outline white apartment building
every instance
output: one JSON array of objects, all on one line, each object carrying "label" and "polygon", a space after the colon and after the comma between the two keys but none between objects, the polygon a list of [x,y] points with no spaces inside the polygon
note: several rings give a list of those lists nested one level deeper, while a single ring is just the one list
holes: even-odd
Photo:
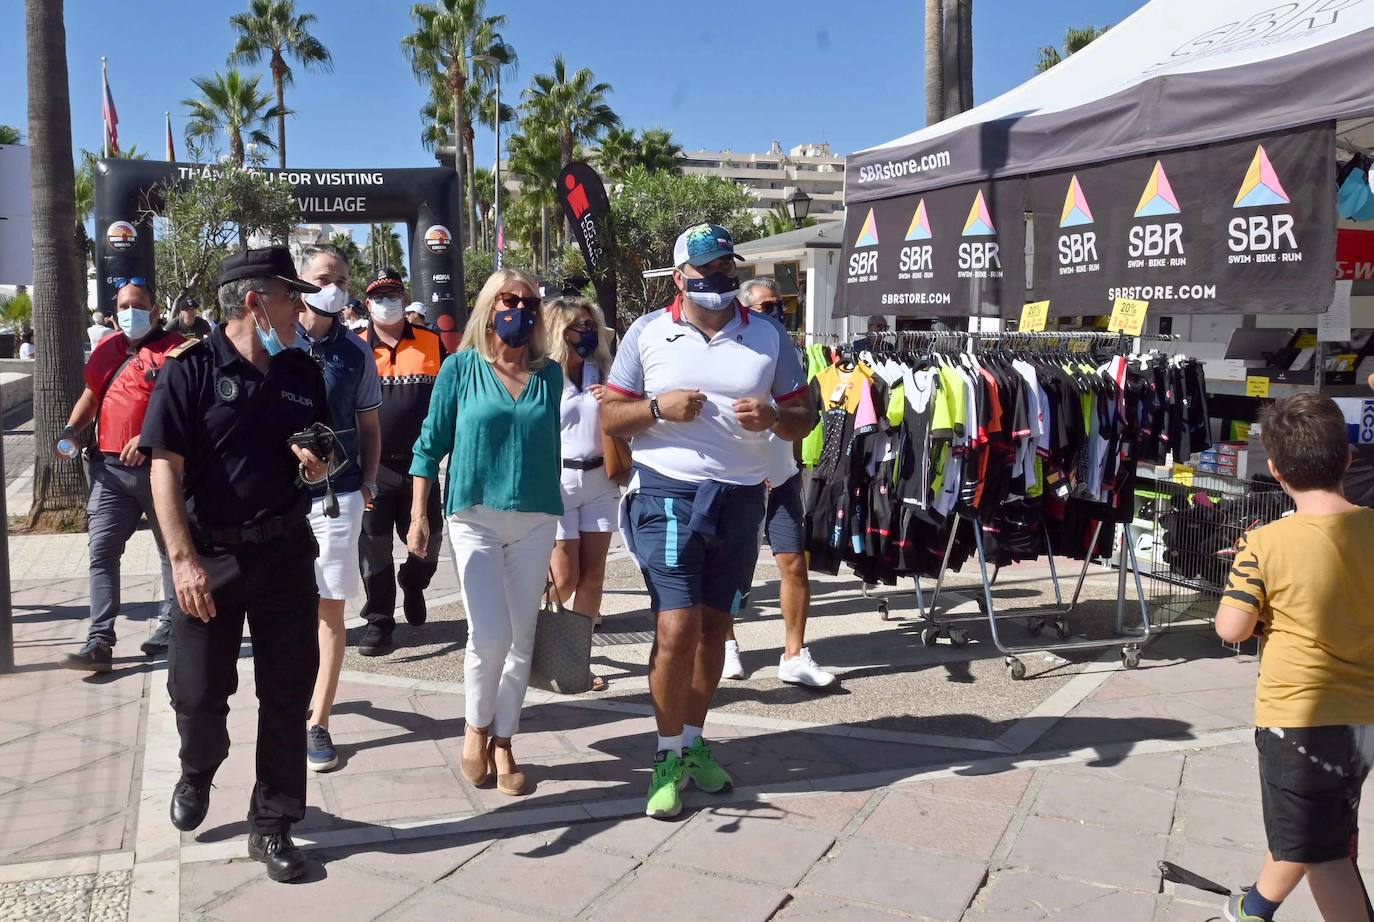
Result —
[{"label": "white apartment building", "polygon": [[798,145],[784,152],[779,141],[774,141],[768,153],[745,153],[726,150],[685,152],[681,155],[683,172],[688,174],[711,175],[729,179],[747,188],[756,198],[755,215],[761,217],[782,203],[793,187],[812,197],[810,215],[821,220],[843,218],[844,157],[832,154],[828,143]]}]

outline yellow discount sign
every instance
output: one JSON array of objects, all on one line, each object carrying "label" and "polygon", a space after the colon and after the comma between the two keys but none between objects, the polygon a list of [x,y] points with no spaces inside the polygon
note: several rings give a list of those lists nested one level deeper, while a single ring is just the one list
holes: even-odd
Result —
[{"label": "yellow discount sign", "polygon": [[1129,299],[1117,298],[1114,302],[1114,307],[1108,326],[1109,331],[1127,334],[1133,336],[1139,336],[1143,333],[1149,302]]},{"label": "yellow discount sign", "polygon": [[1046,330],[1050,301],[1049,300],[1026,303],[1023,308],[1017,330],[1024,332],[1038,332]]},{"label": "yellow discount sign", "polygon": [[1265,398],[1269,397],[1271,380],[1267,377],[1263,376],[1246,376],[1246,396],[1250,397]]}]

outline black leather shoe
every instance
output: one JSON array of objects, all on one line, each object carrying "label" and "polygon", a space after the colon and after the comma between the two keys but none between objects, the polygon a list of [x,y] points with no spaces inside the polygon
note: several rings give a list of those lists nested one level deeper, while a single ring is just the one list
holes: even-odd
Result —
[{"label": "black leather shoe", "polygon": [[166,653],[170,642],[171,632],[171,622],[159,622],[155,630],[140,646],[141,651],[148,656],[154,656]]},{"label": "black leather shoe", "polygon": [[393,648],[391,633],[374,624],[369,624],[364,630],[358,644],[358,651],[361,655],[370,657],[381,656],[391,652]]},{"label": "black leather shoe", "polygon": [[304,854],[292,841],[288,832],[276,832],[267,834],[251,833],[248,840],[248,853],[251,859],[266,863],[269,879],[278,882],[286,882],[298,878],[307,871],[308,862]]},{"label": "black leather shoe", "polygon": [[405,617],[408,623],[413,626],[423,625],[427,619],[427,610],[425,597],[422,590],[403,590],[403,609]]},{"label": "black leather shoe", "polygon": [[100,640],[92,639],[87,641],[77,653],[67,654],[62,661],[67,668],[84,671],[101,672],[109,672],[112,668],[112,650],[109,644]]},{"label": "black leather shoe", "polygon": [[170,811],[171,821],[176,828],[183,831],[191,831],[197,828],[204,820],[208,810],[210,784],[200,784],[182,779],[176,784],[171,798]]}]

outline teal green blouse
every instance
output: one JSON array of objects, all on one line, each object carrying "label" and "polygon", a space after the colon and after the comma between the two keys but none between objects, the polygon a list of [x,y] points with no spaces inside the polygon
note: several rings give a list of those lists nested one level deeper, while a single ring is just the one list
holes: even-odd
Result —
[{"label": "teal green blouse", "polygon": [[448,515],[479,505],[494,509],[562,515],[560,423],[559,414],[564,375],[559,364],[551,362],[531,376],[518,398],[513,398],[492,367],[473,348],[448,356],[438,373],[425,423],[415,447],[410,474],[436,480],[443,457],[449,456],[445,509]]}]

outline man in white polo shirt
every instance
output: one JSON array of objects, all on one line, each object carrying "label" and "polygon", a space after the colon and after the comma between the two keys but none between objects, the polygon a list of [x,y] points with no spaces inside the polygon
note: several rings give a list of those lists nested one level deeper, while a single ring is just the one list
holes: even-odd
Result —
[{"label": "man in white polo shirt", "polygon": [[669,306],[641,317],[625,334],[605,388],[601,422],[606,433],[631,438],[635,467],[621,519],[626,545],[642,570],[658,622],[648,672],[659,737],[646,813],[666,819],[681,811],[680,789],[690,780],[699,790],[715,793],[730,788],[731,778],[715,761],[701,731],[721,674],[726,634],[753,580],[771,455],[769,431],[788,441],[805,436],[816,416],[799,358],[784,328],[775,319],[750,312],[739,303],[736,261],[731,233],[719,225],[701,224],[684,231],[674,246],[674,279],[679,294]]}]

